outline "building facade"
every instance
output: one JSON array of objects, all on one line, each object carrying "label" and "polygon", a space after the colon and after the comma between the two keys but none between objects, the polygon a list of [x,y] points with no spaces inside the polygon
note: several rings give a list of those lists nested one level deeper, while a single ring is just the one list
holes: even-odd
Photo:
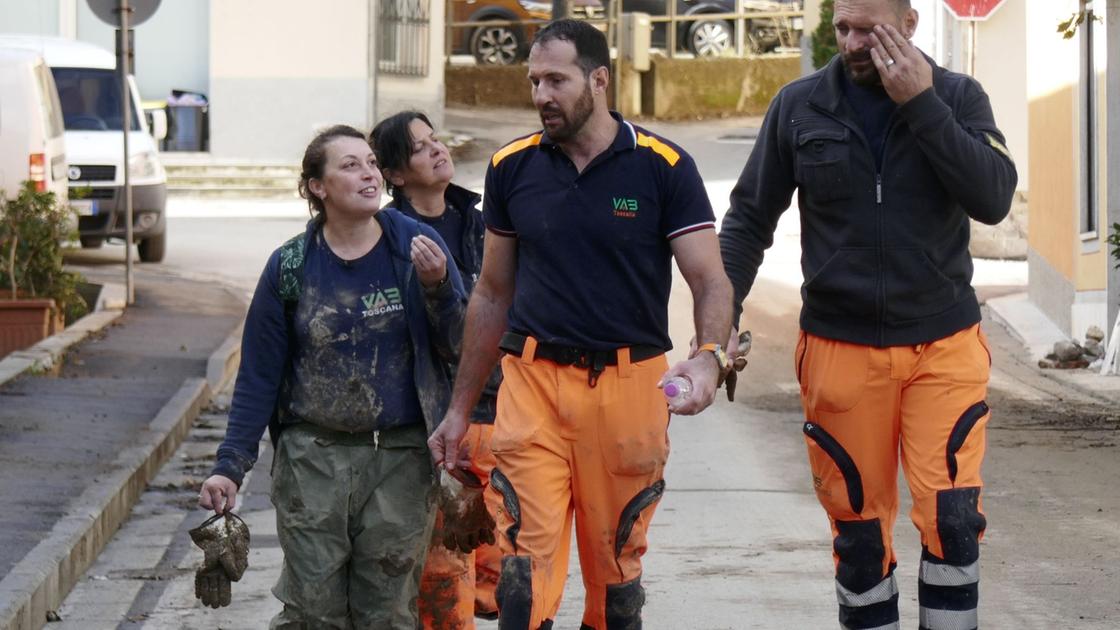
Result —
[{"label": "building facade", "polygon": [[[440,0],[333,0],[319,4],[296,0],[162,0],[156,14],[135,29],[135,72],[142,96],[146,100],[166,100],[174,89],[204,94],[208,102],[210,153],[217,158],[239,158],[291,162],[299,159],[306,144],[318,128],[341,122],[368,130],[379,118],[406,107],[424,110],[438,126],[443,120],[444,1]],[[0,0],[0,31],[76,38],[114,51],[115,29],[97,19],[84,0]]]}]

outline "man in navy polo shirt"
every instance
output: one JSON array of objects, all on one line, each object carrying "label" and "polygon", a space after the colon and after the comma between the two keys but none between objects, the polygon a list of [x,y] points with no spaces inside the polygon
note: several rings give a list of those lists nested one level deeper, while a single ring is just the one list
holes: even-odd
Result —
[{"label": "man in navy polo shirt", "polygon": [[[496,516],[504,560],[497,595],[502,630],[550,628],[560,603],[566,575],[571,526],[574,517],[586,594],[582,628],[595,630],[640,628],[644,593],[639,580],[651,516],[664,490],[662,475],[668,454],[668,413],[697,414],[711,403],[726,356],[718,343],[730,325],[730,287],[720,261],[713,214],[694,161],[678,147],[628,123],[606,107],[609,57],[605,36],[586,22],[559,19],[539,32],[529,55],[529,77],[544,129],[508,144],[493,156],[486,178],[484,217],[487,227],[483,268],[468,309],[464,347],[450,410],[429,442],[436,462],[451,468],[463,465],[459,444],[473,405],[502,350],[505,380],[498,394],[498,414],[491,446],[497,461],[490,483],[502,495],[503,507]],[[668,368],[668,306],[674,256],[693,294],[697,340],[702,344],[691,358]],[[691,380],[692,394],[668,408],[659,387],[673,375]]]}]

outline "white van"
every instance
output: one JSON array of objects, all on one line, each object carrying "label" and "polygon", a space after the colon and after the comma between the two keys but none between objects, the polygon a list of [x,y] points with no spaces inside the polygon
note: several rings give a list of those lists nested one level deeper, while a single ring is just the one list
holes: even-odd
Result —
[{"label": "white van", "polygon": [[5,197],[13,198],[18,195],[23,182],[32,181],[38,190],[54,192],[61,203],[66,203],[68,187],[63,117],[51,71],[38,53],[26,50],[0,50],[0,189]]},{"label": "white van", "polygon": [[[0,49],[20,48],[38,51],[51,69],[63,115],[71,205],[79,212],[79,233],[83,247],[99,247],[106,238],[124,239],[126,234],[123,182],[123,152],[121,90],[114,54],[92,44],[63,38],[4,34],[0,39]],[[128,79],[132,109],[128,164],[133,194],[133,231],[141,262],[160,262],[166,249],[166,173],[160,162],[157,141],[166,135],[166,119],[156,119],[154,138],[144,118],[134,76]]]}]

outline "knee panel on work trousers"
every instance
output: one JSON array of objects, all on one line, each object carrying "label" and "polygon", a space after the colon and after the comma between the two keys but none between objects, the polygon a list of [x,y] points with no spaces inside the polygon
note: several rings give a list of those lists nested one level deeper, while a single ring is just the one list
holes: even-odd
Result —
[{"label": "knee panel on work trousers", "polygon": [[608,585],[606,589],[606,630],[641,630],[642,626],[641,610],[645,602],[645,593],[638,578],[625,583]]},{"label": "knee panel on work trousers", "polygon": [[980,488],[959,488],[937,492],[937,528],[944,557],[934,556],[927,548],[923,550],[919,575],[919,623],[922,630],[974,630],[978,624],[979,539],[986,526],[986,520],[979,510]]},{"label": "knee panel on work trousers", "polygon": [[882,539],[881,524],[878,518],[861,521],[834,521],[838,533],[834,541],[834,549],[838,558],[836,578],[837,596],[839,607],[839,620],[842,627],[850,629],[892,628],[899,620],[897,607],[898,591],[893,570],[883,575],[883,562],[886,551]]},{"label": "knee panel on work trousers", "polygon": [[496,597],[500,613],[499,618],[499,630],[528,630],[532,611],[532,602],[533,598],[532,585],[531,558],[523,556],[507,556],[502,559],[502,570],[496,592]]}]

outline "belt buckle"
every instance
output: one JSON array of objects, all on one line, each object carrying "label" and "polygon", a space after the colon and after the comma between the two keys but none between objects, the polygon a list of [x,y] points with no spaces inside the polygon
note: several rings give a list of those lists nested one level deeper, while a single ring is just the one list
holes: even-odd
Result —
[{"label": "belt buckle", "polygon": [[572,353],[572,358],[571,365],[578,368],[589,368],[591,364],[590,360],[591,352],[577,348],[571,348],[567,349]]}]

